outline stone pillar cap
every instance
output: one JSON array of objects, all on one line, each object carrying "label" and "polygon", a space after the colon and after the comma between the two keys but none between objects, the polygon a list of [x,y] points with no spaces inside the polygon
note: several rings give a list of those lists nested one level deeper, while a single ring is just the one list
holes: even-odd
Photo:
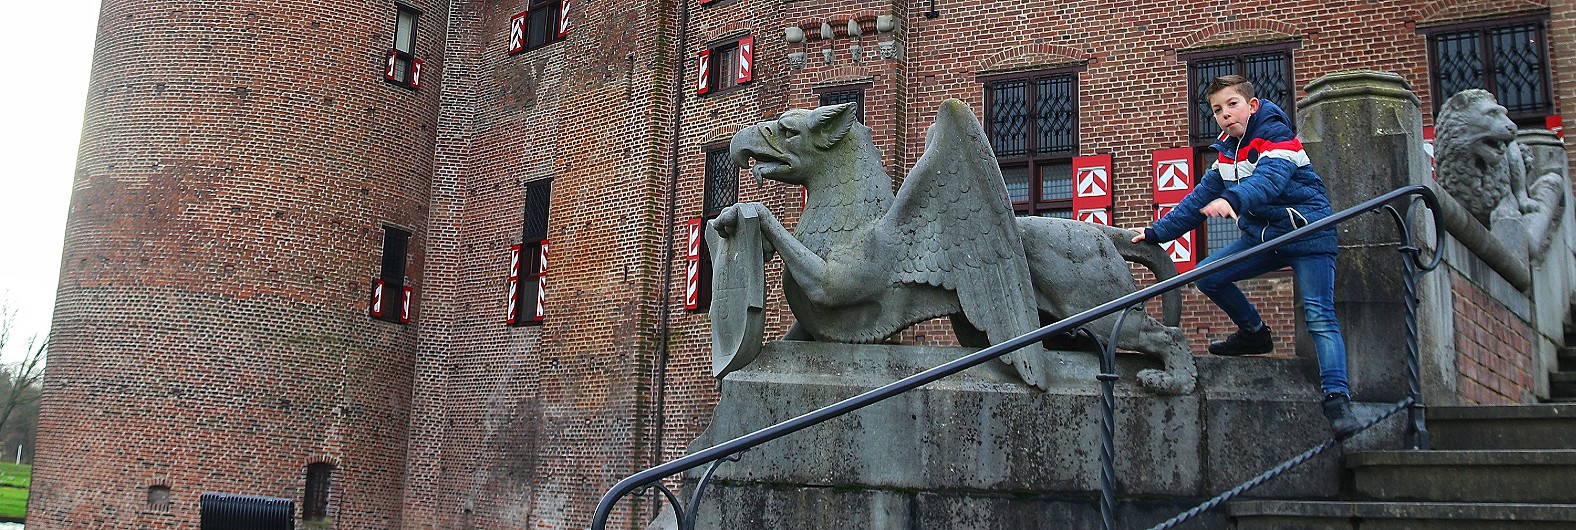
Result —
[{"label": "stone pillar cap", "polygon": [[1297,108],[1304,109],[1328,100],[1348,99],[1355,96],[1368,95],[1405,100],[1420,106],[1421,100],[1411,92],[1409,83],[1402,77],[1395,73],[1372,70],[1350,70],[1325,75],[1308,84],[1305,88],[1308,96],[1297,102]]}]

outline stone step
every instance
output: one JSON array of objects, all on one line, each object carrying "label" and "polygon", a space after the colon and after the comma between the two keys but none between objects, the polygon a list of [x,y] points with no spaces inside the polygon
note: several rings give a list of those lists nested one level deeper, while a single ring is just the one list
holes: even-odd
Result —
[{"label": "stone step", "polygon": [[1562,371],[1550,373],[1550,389],[1551,397],[1576,397],[1576,371]]},{"label": "stone step", "polygon": [[1576,504],[1383,502],[1252,500],[1231,502],[1227,508],[1238,530],[1349,530],[1400,529],[1428,530],[1437,529],[1515,530],[1576,528]]},{"label": "stone step", "polygon": [[1576,449],[1576,404],[1555,404],[1492,406],[1451,406],[1429,407],[1425,412],[1433,449],[1440,450],[1537,449]]},{"label": "stone step", "polygon": [[1414,500],[1445,502],[1576,503],[1576,488],[1570,487],[1571,477],[1576,476],[1576,450],[1497,450],[1455,451],[1449,450],[1403,451],[1368,451],[1347,455],[1344,465],[1353,472],[1354,492],[1361,498],[1388,501]]}]

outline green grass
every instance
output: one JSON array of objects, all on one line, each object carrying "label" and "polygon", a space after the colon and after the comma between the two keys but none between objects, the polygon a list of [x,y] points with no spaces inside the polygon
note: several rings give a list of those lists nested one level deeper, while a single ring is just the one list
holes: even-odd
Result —
[{"label": "green grass", "polygon": [[28,497],[31,472],[31,466],[0,463],[0,518],[9,519],[20,519],[25,516]]}]

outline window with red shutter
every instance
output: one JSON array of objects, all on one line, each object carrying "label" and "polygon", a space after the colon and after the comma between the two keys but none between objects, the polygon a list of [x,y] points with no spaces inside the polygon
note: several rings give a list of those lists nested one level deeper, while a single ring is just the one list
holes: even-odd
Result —
[{"label": "window with red shutter", "polygon": [[419,88],[422,74],[422,62],[414,57],[417,23],[420,12],[412,7],[397,4],[397,14],[392,48],[386,52],[384,67],[384,77],[387,82],[413,89]]},{"label": "window with red shutter", "polygon": [[752,81],[755,73],[754,43],[751,35],[716,43],[701,51],[697,57],[695,76],[696,94],[702,95],[728,92]]},{"label": "window with red shutter", "polygon": [[542,323],[547,312],[547,279],[549,252],[548,237],[548,216],[550,208],[552,178],[535,180],[527,184],[520,245],[512,250],[510,264],[510,306],[506,323],[512,325],[533,325]]},{"label": "window with red shutter", "polygon": [[408,312],[403,309],[405,301],[407,253],[411,232],[385,224],[380,274],[373,282],[371,299],[369,303],[369,315],[376,319],[392,322],[408,321]]},{"label": "window with red shutter", "polygon": [[508,53],[514,54],[537,49],[552,43],[562,41],[567,36],[569,27],[568,15],[571,4],[570,0],[530,0],[526,11],[521,12],[512,17],[509,27]]}]

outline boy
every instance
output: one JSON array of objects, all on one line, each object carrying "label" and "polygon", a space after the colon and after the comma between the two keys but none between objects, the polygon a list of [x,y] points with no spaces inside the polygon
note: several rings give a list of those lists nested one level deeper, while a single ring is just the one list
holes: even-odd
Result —
[{"label": "boy", "polygon": [[[1197,226],[1206,216],[1235,218],[1243,236],[1203,260],[1201,267],[1332,215],[1325,189],[1290,126],[1286,113],[1272,102],[1255,99],[1253,85],[1240,75],[1215,78],[1206,91],[1217,124],[1224,131],[1213,146],[1219,153],[1218,160],[1176,208],[1148,228],[1141,229],[1132,241],[1168,242]],[[1236,356],[1270,353],[1273,348],[1272,333],[1234,282],[1290,266],[1302,298],[1307,327],[1314,340],[1320,369],[1323,409],[1338,437],[1345,438],[1361,425],[1351,411],[1344,345],[1333,308],[1334,269],[1337,250],[1336,230],[1330,227],[1197,280],[1196,286],[1227,314],[1240,329],[1224,340],[1212,342],[1208,349],[1213,355]]]}]

